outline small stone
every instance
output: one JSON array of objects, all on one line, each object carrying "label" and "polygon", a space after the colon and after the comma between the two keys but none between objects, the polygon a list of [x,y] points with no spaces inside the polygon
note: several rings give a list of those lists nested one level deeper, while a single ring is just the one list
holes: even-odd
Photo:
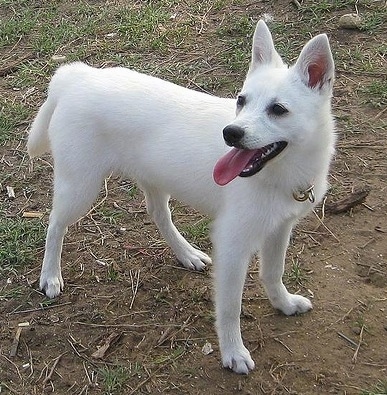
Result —
[{"label": "small stone", "polygon": [[53,55],[51,58],[51,60],[57,63],[62,63],[66,62],[67,59],[66,56],[62,55]]},{"label": "small stone", "polygon": [[207,342],[206,342],[202,348],[202,351],[204,355],[208,355],[212,353],[213,351],[213,349],[211,343]]},{"label": "small stone", "polygon": [[362,24],[362,18],[357,14],[352,13],[350,14],[345,14],[340,17],[339,22],[339,27],[343,29],[360,29]]},{"label": "small stone", "polygon": [[352,327],[351,329],[354,334],[359,335],[360,335],[361,331],[361,328],[357,327]]}]

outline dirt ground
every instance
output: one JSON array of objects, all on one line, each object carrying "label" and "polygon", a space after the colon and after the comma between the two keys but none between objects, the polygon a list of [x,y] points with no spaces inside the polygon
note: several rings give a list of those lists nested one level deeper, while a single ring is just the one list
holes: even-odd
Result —
[{"label": "dirt ground", "polygon": [[[219,351],[214,326],[211,267],[204,273],[191,272],[180,267],[146,214],[143,197],[130,181],[113,177],[107,181],[96,207],[77,224],[71,227],[66,238],[62,258],[65,290],[55,301],[49,301],[39,292],[37,283],[44,247],[38,248],[34,261],[17,273],[0,279],[0,290],[18,288],[18,296],[0,299],[0,393],[19,394],[55,393],[60,394],[205,394],[366,394],[381,382],[387,383],[387,182],[386,101],[379,106],[371,104],[361,88],[374,80],[386,82],[386,52],[378,54],[375,70],[352,69],[353,51],[377,47],[387,40],[386,30],[373,34],[366,31],[338,29],[339,15],[354,10],[349,6],[335,13],[321,25],[320,32],[328,31],[334,54],[339,57],[334,96],[334,112],[337,119],[338,145],[330,176],[331,187],[323,206],[297,225],[288,252],[286,282],[290,289],[312,298],[314,310],[302,316],[286,317],[272,309],[258,280],[258,262],[252,262],[246,283],[243,303],[242,334],[256,364],[256,369],[247,376],[239,376],[221,367]],[[46,213],[50,209],[52,169],[49,156],[35,162],[32,169],[25,153],[26,130],[31,117],[15,131],[18,137],[0,146],[1,170],[7,173],[7,182],[29,191],[9,200],[2,182],[1,198],[3,213],[9,217],[20,215],[25,211]],[[179,202],[173,202],[175,224],[193,241],[210,254],[211,245],[208,237],[193,231],[190,224],[203,225],[205,235],[207,220]],[[267,11],[283,22],[298,16],[293,2],[280,1],[282,11],[275,11],[269,2],[258,2],[232,8],[232,13],[240,15],[246,13],[256,20]],[[329,213],[329,205],[366,188],[370,191],[364,202],[339,214]],[[227,10],[223,9],[208,13],[201,40],[205,40],[205,29],[215,28]],[[0,93],[18,100],[31,86],[15,91],[5,76]],[[45,88],[42,84],[30,105],[35,109],[43,101]],[[10,355],[19,324],[29,322],[28,326],[22,327],[15,356]],[[240,86],[243,76],[239,75],[234,85],[235,92]],[[222,66],[230,82],[232,73]],[[180,59],[176,57],[170,61],[171,68]],[[215,89],[213,93],[225,93],[225,88]],[[351,59],[345,62],[345,54],[351,54]],[[193,87],[191,81],[182,84]],[[41,220],[47,224],[47,214]],[[205,351],[211,345],[212,352]]]}]

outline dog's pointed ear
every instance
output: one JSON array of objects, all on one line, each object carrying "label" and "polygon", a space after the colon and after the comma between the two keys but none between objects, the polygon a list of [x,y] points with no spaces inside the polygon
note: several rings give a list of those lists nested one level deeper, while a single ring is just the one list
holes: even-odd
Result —
[{"label": "dog's pointed ear", "polygon": [[252,57],[249,72],[254,70],[261,65],[270,65],[276,67],[282,67],[283,65],[282,59],[275,49],[273,41],[272,36],[269,29],[264,21],[260,20],[257,24],[254,34],[253,38],[252,53]]},{"label": "dog's pointed ear", "polygon": [[332,88],[334,77],[334,63],[328,39],[326,34],[320,34],[309,41],[304,47],[294,67],[304,83],[311,88],[315,88],[320,89],[328,87],[330,89]]}]

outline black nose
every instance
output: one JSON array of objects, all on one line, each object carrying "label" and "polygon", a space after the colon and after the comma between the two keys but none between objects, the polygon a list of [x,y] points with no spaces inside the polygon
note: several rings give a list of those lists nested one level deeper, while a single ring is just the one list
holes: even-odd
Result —
[{"label": "black nose", "polygon": [[238,146],[240,141],[243,137],[245,133],[243,129],[241,127],[233,125],[227,125],[223,130],[223,136],[225,141],[227,145],[232,146]]}]

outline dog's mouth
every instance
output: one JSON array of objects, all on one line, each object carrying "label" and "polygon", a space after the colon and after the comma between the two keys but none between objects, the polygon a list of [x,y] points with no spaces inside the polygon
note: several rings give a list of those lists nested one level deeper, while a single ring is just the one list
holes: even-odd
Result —
[{"label": "dog's mouth", "polygon": [[218,160],[213,171],[213,177],[216,183],[222,186],[227,184],[238,176],[243,177],[250,177],[262,170],[265,165],[284,150],[288,143],[284,141],[280,141],[265,146],[261,148],[253,150],[234,148]]}]

